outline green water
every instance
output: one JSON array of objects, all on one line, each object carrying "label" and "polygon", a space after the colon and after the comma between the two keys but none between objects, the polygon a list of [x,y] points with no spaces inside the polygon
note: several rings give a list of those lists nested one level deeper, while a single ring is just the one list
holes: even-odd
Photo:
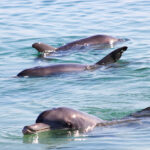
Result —
[{"label": "green water", "polygon": [[[148,150],[150,146],[150,128],[148,124],[144,124],[139,127],[130,127],[126,126],[120,127],[97,128],[86,134],[82,134],[74,133],[70,134],[59,131],[42,133],[38,135],[24,137],[21,131],[23,127],[34,123],[36,118],[41,111],[55,107],[65,106],[80,110],[94,115],[103,119],[121,118],[131,113],[144,108],[150,106],[150,88],[149,84],[150,78],[150,52],[149,48],[150,38],[149,39],[150,31],[150,8],[149,10],[150,2],[145,0],[120,1],[109,0],[105,1],[75,0],[38,0],[34,1],[16,0],[10,1],[4,0],[0,2],[0,97],[0,102],[1,106],[0,113],[0,150],[34,149],[38,150],[49,149],[67,149],[76,150],[81,149],[124,150]],[[41,66],[58,63],[69,63],[92,64],[96,62],[111,51],[115,49],[114,48],[103,51],[98,51],[90,50],[82,52],[77,52],[66,55],[57,57],[53,60],[47,59],[39,59],[37,53],[31,46],[34,42],[42,42],[58,47],[72,41],[90,36],[96,34],[105,34],[120,38],[127,38],[131,40],[116,47],[124,45],[129,47],[115,67],[107,69],[103,68],[91,72],[75,73],[67,75],[62,75],[40,78],[13,78],[17,73],[26,68],[42,65]]]}]

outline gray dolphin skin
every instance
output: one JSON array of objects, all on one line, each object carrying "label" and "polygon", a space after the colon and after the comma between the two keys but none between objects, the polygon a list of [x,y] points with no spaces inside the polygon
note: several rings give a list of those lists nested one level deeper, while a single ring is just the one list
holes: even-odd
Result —
[{"label": "gray dolphin skin", "polygon": [[122,119],[118,120],[106,121],[89,114],[81,112],[80,111],[65,107],[59,107],[49,110],[47,110],[43,112],[37,117],[36,122],[36,123],[32,125],[26,126],[22,129],[23,134],[35,134],[35,133],[47,131],[52,130],[63,129],[78,130],[83,132],[87,132],[92,130],[94,127],[99,126],[105,126],[118,124],[131,122],[140,121],[140,117],[150,117],[150,107],[147,108],[132,114]]},{"label": "gray dolphin skin", "polygon": [[48,53],[48,54],[59,51],[64,51],[72,49],[81,49],[85,48],[89,46],[96,49],[102,49],[107,47],[108,48],[113,48],[114,45],[119,42],[124,42],[129,40],[127,39],[119,39],[111,36],[105,35],[96,35],[86,38],[82,39],[72,42],[60,47],[56,48],[55,48],[44,43],[35,43],[31,46],[34,48],[39,52],[42,53]]},{"label": "gray dolphin skin", "polygon": [[89,65],[75,64],[59,64],[53,65],[42,67],[37,67],[26,69],[20,72],[17,76],[20,77],[37,77],[48,76],[56,74],[66,73],[73,72],[80,72],[82,71],[96,69],[102,66],[114,63],[118,61],[122,55],[123,52],[127,50],[128,47],[124,46],[122,47],[117,49],[113,51],[107,55],[102,59],[93,65]]}]

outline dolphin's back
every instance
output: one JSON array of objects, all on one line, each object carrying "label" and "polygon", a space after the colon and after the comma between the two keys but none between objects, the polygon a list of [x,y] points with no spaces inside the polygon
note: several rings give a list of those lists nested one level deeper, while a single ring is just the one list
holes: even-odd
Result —
[{"label": "dolphin's back", "polygon": [[63,107],[59,107],[54,109],[45,111],[41,113],[38,117],[36,121],[36,123],[46,123],[50,125],[53,129],[53,125],[55,129],[58,125],[65,126],[66,124],[66,127],[74,129],[81,129],[85,131],[89,130],[93,128],[100,122],[102,122],[102,120],[94,116],[84,113],[81,112],[70,108]]},{"label": "dolphin's back", "polygon": [[26,69],[20,72],[17,76],[19,77],[23,77],[27,76],[28,77],[32,77],[37,76],[35,77],[42,76],[49,76],[51,75],[64,73],[69,72],[76,72],[83,71],[87,68],[86,67],[85,65],[75,64],[56,64],[58,65],[53,65],[42,67],[36,67],[28,69]]},{"label": "dolphin's back", "polygon": [[62,51],[70,49],[74,47],[77,47],[78,49],[88,46],[96,45],[107,44],[105,45],[109,44],[113,44],[119,41],[120,40],[111,36],[103,35],[96,35],[86,38],[82,39],[72,42],[69,43],[65,45],[58,48],[56,49],[59,50],[64,50]]}]

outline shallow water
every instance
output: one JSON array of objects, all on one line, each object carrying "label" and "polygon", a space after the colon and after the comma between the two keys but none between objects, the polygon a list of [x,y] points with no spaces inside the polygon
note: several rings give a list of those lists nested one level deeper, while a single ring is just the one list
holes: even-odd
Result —
[{"label": "shallow water", "polygon": [[[149,84],[150,78],[150,54],[149,49],[150,37],[149,39],[150,31],[150,8],[149,10],[150,1],[128,0],[121,0],[117,1],[111,0],[104,1],[76,0],[38,0],[34,1],[16,0],[10,1],[6,0],[0,2],[0,64],[0,102],[1,106],[0,113],[0,146],[2,150],[11,149],[20,149],[24,150],[28,148],[40,150],[45,149],[69,149],[73,150],[84,149],[112,149],[125,150],[129,149],[138,150],[148,150],[150,146],[150,132],[148,124],[143,124],[138,127],[132,126],[97,128],[91,132],[86,134],[75,134],[63,133],[60,131],[52,133],[47,132],[32,136],[23,136],[21,131],[24,126],[34,123],[37,116],[41,111],[55,107],[64,106],[69,107],[83,111],[105,119],[121,118],[131,113],[144,108],[150,106],[150,96],[149,92],[150,88]],[[96,62],[115,48],[102,51],[87,50],[89,51],[71,53],[62,57],[56,57],[52,60],[38,58],[37,52],[30,46],[35,42],[42,42],[58,47],[72,41],[90,36],[96,34],[105,34],[121,38],[128,38],[130,41],[117,46],[126,45],[129,47],[115,67],[107,69],[103,68],[94,71],[79,73],[74,73],[67,75],[60,75],[51,77],[39,78],[14,78],[15,75],[23,69],[40,65],[47,65],[57,63],[73,63],[92,64]]]}]

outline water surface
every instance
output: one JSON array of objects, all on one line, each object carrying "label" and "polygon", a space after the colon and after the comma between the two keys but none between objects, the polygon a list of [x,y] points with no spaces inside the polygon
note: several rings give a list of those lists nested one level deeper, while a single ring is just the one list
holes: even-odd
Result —
[{"label": "water surface", "polygon": [[[91,132],[86,134],[73,134],[58,132],[49,132],[37,135],[24,137],[21,131],[23,126],[34,123],[37,116],[41,111],[55,107],[64,106],[69,107],[83,111],[105,119],[121,118],[131,113],[144,108],[150,106],[150,88],[149,84],[150,78],[150,53],[149,49],[150,37],[150,16],[149,1],[129,0],[121,0],[117,1],[111,0],[104,1],[76,0],[38,0],[34,1],[16,0],[11,1],[5,0],[0,2],[0,73],[0,102],[1,106],[0,113],[0,147],[4,150],[10,149],[14,150],[19,149],[26,150],[27,148],[40,150],[47,149],[69,149],[73,150],[84,149],[107,149],[121,150],[126,149],[135,150],[148,150],[150,146],[149,140],[150,138],[150,131],[149,126],[144,124],[139,127],[130,127],[126,126],[120,127],[97,128]],[[102,51],[96,51],[92,50],[81,52],[77,52],[50,60],[48,59],[39,59],[36,51],[30,46],[35,42],[42,42],[58,47],[78,39],[87,37],[96,34],[105,34],[120,38],[130,38],[129,42],[122,44],[129,47],[115,67],[107,69],[103,68],[91,72],[75,73],[67,75],[60,75],[51,77],[39,78],[14,78],[15,75],[23,69],[40,65],[46,65],[58,63],[70,63],[93,64],[99,60],[115,48]]]}]

